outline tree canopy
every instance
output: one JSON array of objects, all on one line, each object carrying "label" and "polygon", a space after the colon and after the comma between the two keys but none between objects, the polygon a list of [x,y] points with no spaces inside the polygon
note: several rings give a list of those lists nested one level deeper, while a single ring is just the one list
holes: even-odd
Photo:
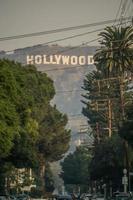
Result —
[{"label": "tree canopy", "polygon": [[40,156],[44,160],[52,161],[59,160],[65,153],[69,149],[70,131],[65,128],[67,121],[67,116],[60,113],[56,108],[56,106],[52,107],[50,103],[55,94],[55,90],[53,85],[53,81],[44,73],[38,72],[35,67],[31,65],[23,66],[20,64],[13,61],[5,60],[0,60],[0,127],[0,159],[4,166],[6,162],[11,162],[15,167],[20,168],[25,167],[32,168],[37,166]]},{"label": "tree canopy", "polygon": [[[94,148],[92,151],[92,159],[90,163],[90,179],[93,181],[100,181],[99,184],[101,184],[101,181],[108,184],[112,181],[113,187],[117,187],[121,185],[122,169],[126,167],[129,174],[129,167],[131,170],[132,162],[132,156],[133,150],[129,147],[133,145],[132,140],[132,116],[132,98],[133,100],[132,91],[132,74],[133,70],[132,66],[133,42],[133,27],[131,26],[124,27],[120,26],[110,26],[112,27],[107,27],[99,34],[102,38],[100,42],[100,48],[96,52],[94,59],[96,68],[93,72],[86,75],[84,82],[83,88],[86,92],[86,94],[82,96],[86,99],[83,101],[84,105],[83,110],[83,114],[88,118],[88,122],[92,129],[92,133],[94,137]],[[128,146],[126,141],[128,141],[129,145]]]},{"label": "tree canopy", "polygon": [[119,131],[119,135],[127,141],[128,141],[128,142],[132,147],[133,149],[133,104],[131,104],[128,108],[126,115],[126,119],[124,120],[122,125],[120,126]]},{"label": "tree canopy", "polygon": [[65,161],[61,162],[62,170],[61,176],[63,179],[65,184],[83,185],[87,185],[88,183],[88,178],[89,170],[88,165],[90,161],[90,155],[88,153],[88,149],[82,147],[78,147],[74,153],[70,153],[64,160]]}]

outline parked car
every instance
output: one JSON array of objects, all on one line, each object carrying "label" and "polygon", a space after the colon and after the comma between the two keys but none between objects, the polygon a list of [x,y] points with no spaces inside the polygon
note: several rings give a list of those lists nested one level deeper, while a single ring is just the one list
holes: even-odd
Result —
[{"label": "parked car", "polygon": [[4,196],[0,196],[0,200],[6,200],[6,197]]},{"label": "parked car", "polygon": [[99,200],[104,200],[104,195],[101,194],[102,195],[98,194],[100,195],[97,195],[96,199]]},{"label": "parked car", "polygon": [[0,195],[0,200],[10,200],[10,196],[8,195]]},{"label": "parked car", "polygon": [[72,200],[72,197],[68,195],[59,195],[55,198],[58,200]]},{"label": "parked car", "polygon": [[131,199],[131,195],[128,193],[120,193],[116,195],[115,200],[130,200]]},{"label": "parked car", "polygon": [[29,200],[31,198],[29,196],[24,194],[21,194],[17,196],[17,200]]},{"label": "parked car", "polygon": [[93,194],[88,193],[86,194],[84,194],[84,198],[82,199],[87,200],[91,200],[93,196],[91,195]]},{"label": "parked car", "polygon": [[15,195],[10,195],[10,200],[17,200],[17,197],[13,196]]}]

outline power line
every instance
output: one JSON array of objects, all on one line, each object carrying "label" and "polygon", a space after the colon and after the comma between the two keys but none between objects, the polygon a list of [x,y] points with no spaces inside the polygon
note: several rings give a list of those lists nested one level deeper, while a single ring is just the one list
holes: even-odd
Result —
[{"label": "power line", "polygon": [[[85,66],[81,65],[79,65],[77,66],[71,67],[67,68],[69,67],[56,68],[52,69],[48,69],[44,71],[43,72],[43,73],[52,71],[63,70],[68,70],[73,69],[87,67],[91,65],[83,65]],[[54,54],[62,53],[76,49],[81,47],[82,45],[83,47],[82,43],[81,45],[74,47],[69,48],[62,51],[59,51]],[[92,42],[96,41],[101,38],[103,37],[98,37],[100,38],[97,38],[93,40],[89,41],[83,44],[86,45]],[[119,51],[119,48],[115,49],[117,48],[113,49],[113,48],[109,50],[106,50],[106,52],[110,52],[114,50],[117,51]],[[121,40],[114,40],[116,41],[112,41],[114,42],[123,41]],[[50,55],[47,55],[48,58]],[[26,64],[24,63],[23,63],[21,64]],[[52,55],[54,55],[53,53]]]},{"label": "power line", "polygon": [[[65,68],[67,67],[61,68],[59,68],[49,69],[42,72],[54,71],[59,70],[69,69],[67,70],[74,68],[75,69],[76,68],[83,67],[82,65],[78,65],[78,66],[71,67],[67,68],[69,67]],[[84,45],[82,44],[81,45],[77,45],[79,46],[69,48],[62,51],[57,52],[52,55],[59,53],[62,53],[73,50],[73,49],[77,49],[81,47],[82,46]],[[97,38],[93,40],[89,41],[85,43],[84,44],[85,45],[89,44],[100,39],[101,38],[103,37],[98,37],[100,38]],[[93,31],[95,32],[99,30],[99,29],[95,30],[89,32],[83,33],[84,34],[88,33],[87,34],[94,32]],[[122,41],[124,40],[114,40],[116,41],[112,41],[115,42]],[[84,67],[87,67],[90,65],[84,65]],[[66,39],[66,38],[61,38],[63,39],[59,39],[61,40]],[[82,34],[78,34],[78,36],[81,35],[82,35]],[[75,36],[71,36],[73,37],[77,36],[76,34]],[[44,45],[48,43],[44,43],[43,43]],[[8,52],[12,52],[10,51],[5,51]],[[48,58],[50,55],[47,55]],[[121,23],[123,24],[126,22]],[[114,49],[109,50],[111,51]],[[51,43],[53,42],[52,40]],[[22,55],[25,53],[21,54]],[[24,64],[26,63],[21,63]],[[47,42],[49,43],[51,42]],[[67,38],[68,39],[68,36]]]},{"label": "power line", "polygon": [[132,20],[131,24],[133,25],[133,0],[131,0],[132,4],[132,8],[130,13],[129,16],[130,16]]},{"label": "power line", "polygon": [[[80,45],[79,45],[75,47],[70,47],[67,49],[60,51],[58,51],[51,55],[56,55],[55,54],[67,52],[72,50],[80,48],[82,46],[84,45],[83,44],[82,44]],[[102,38],[103,37],[99,37],[97,38],[92,40],[84,43],[85,46],[86,44],[87,45]],[[59,70],[70,69],[70,67],[69,68],[62,68],[58,69],[58,68],[53,69],[45,70],[45,72]],[[123,40],[114,40],[116,41],[111,41],[114,42],[125,41]],[[71,67],[72,68],[78,67],[82,67],[82,65],[78,65],[80,66]],[[50,55],[47,55],[47,59],[48,58]],[[121,23],[124,24],[124,23],[125,22]],[[96,31],[98,30],[93,30]],[[112,48],[111,51],[113,50]],[[23,64],[25,64],[24,62]],[[91,32],[92,34],[92,31]]]},{"label": "power line", "polygon": [[125,11],[125,17],[127,13],[128,12],[131,5],[131,1],[130,0],[128,6],[127,4],[127,9]]},{"label": "power line", "polygon": [[[11,36],[1,37],[0,40],[1,41],[11,40],[23,38],[30,37],[39,36],[49,34],[53,34],[63,32],[74,30],[85,28],[97,26],[102,25],[114,23],[114,21],[115,19],[111,20],[109,20],[97,22],[88,24],[81,25],[68,27],[56,29],[44,31],[31,33],[18,35]],[[127,17],[122,19],[124,20],[122,21],[129,20],[131,19],[131,17]],[[119,19],[117,20],[116,18],[116,21],[119,21]]]},{"label": "power line", "polygon": [[[99,28],[101,29],[97,29],[95,30],[89,31],[79,34],[73,35],[68,37],[64,37],[60,39],[54,40],[44,43],[40,43],[39,45],[43,45],[44,47],[48,45],[49,44],[57,42],[62,41],[69,39],[73,39],[74,38],[79,37],[93,33],[98,32],[103,30],[103,28]],[[5,53],[9,53],[14,51],[14,49],[8,51],[4,51]],[[97,41],[99,39],[98,37]]]},{"label": "power line", "polygon": [[128,0],[127,1],[123,1],[123,4],[121,10],[120,22],[120,26],[122,22],[123,22],[124,18],[124,16],[127,4]]},{"label": "power line", "polygon": [[[50,69],[43,71],[43,73],[52,71],[63,70],[68,70],[77,68],[81,68],[91,66],[89,65],[83,65],[85,66],[81,65],[76,66],[72,67],[67,68],[69,67],[58,68]],[[80,48],[80,47],[84,45],[82,44],[81,45],[74,47],[72,47],[62,51],[56,52],[56,55],[58,53],[62,53],[73,50],[74,49]],[[86,45],[92,42],[96,41],[101,38],[103,37],[98,37],[100,38],[97,38],[93,40],[89,41],[85,43],[84,44],[85,45]],[[119,48],[115,49],[117,48],[113,49],[113,48],[109,50],[106,50],[106,52],[110,52],[114,50],[117,51],[119,51]],[[112,42],[124,41],[125,40],[116,40]],[[50,55],[47,55],[48,58]],[[24,64],[26,63],[21,63]],[[53,53],[52,55],[54,55]]]},{"label": "power line", "polygon": [[114,24],[115,24],[120,11],[122,3],[122,0],[120,2],[120,4],[117,11]]},{"label": "power line", "polygon": [[58,93],[65,93],[78,92],[82,92],[80,91],[86,92],[82,89],[80,90],[66,90],[56,91],[56,95]]},{"label": "power line", "polygon": [[[48,42],[42,43],[37,44],[40,45],[41,45],[45,47],[46,46],[49,44],[60,41],[64,41],[65,40],[74,38],[82,36],[96,32],[98,32],[104,30],[104,28],[100,28],[100,29],[93,30],[88,32],[86,32],[79,34],[73,35],[68,37],[64,37],[60,39],[54,40]],[[17,50],[18,49],[14,49],[10,50],[4,51],[4,53],[9,53]],[[92,40],[92,42],[95,41],[99,40],[99,39],[103,37],[99,37],[99,38]],[[130,21],[125,22],[121,23],[124,24],[128,22],[132,22]],[[120,40],[116,40],[114,41],[113,42],[117,41],[115,42],[120,41],[122,40]],[[75,48],[76,47],[71,47],[70,49],[71,51],[71,48]],[[21,53],[21,55],[24,55],[24,53]],[[85,42],[84,45],[86,44]],[[82,43],[81,45],[83,45]]]}]

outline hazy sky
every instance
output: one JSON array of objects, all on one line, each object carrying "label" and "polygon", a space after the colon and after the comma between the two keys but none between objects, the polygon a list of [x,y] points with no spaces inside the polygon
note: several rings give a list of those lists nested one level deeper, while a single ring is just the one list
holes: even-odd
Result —
[{"label": "hazy sky", "polygon": [[[107,20],[111,19],[115,19],[119,6],[121,0],[0,0],[0,38],[8,36],[24,34],[28,33],[37,32],[55,29],[85,24]],[[9,41],[0,41],[0,50],[9,50],[17,48],[21,48],[27,46],[43,43],[54,40],[90,31],[100,28],[100,26],[88,28],[55,34],[47,35],[36,37],[20,39]],[[93,34],[95,33],[69,40],[66,40],[59,43],[62,45],[79,45],[92,39],[97,38],[97,33]],[[129,6],[128,12],[130,12],[130,8]],[[131,0],[126,0],[130,3]]]}]

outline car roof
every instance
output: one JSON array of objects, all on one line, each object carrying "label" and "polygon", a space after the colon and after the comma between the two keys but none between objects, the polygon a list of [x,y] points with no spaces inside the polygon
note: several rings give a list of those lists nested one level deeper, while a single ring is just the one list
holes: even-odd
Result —
[{"label": "car roof", "polygon": [[115,196],[129,196],[129,194],[125,193],[120,193]]}]

